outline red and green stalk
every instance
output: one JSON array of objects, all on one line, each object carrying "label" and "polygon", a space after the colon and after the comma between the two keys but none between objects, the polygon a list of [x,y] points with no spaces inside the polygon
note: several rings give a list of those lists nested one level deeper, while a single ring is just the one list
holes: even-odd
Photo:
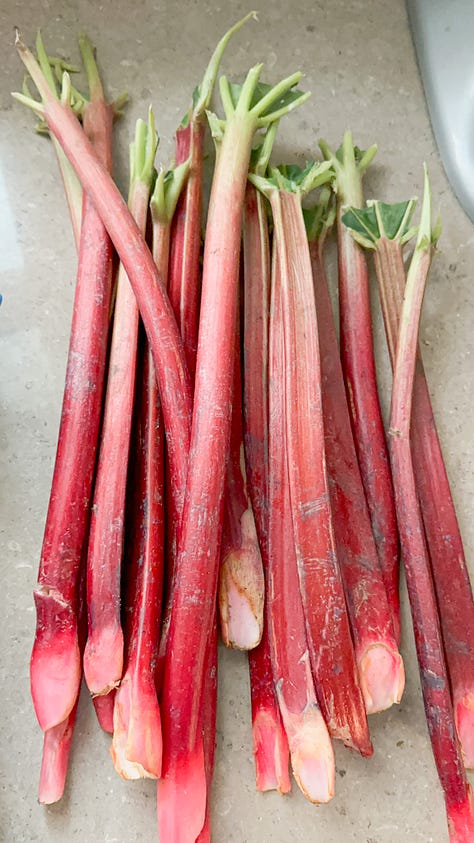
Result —
[{"label": "red and green stalk", "polygon": [[[195,374],[200,301],[202,200],[203,163],[204,159],[203,146],[207,124],[206,113],[210,105],[220,64],[225,49],[232,36],[249,20],[257,16],[251,12],[229,29],[218,43],[211,57],[200,85],[195,89],[192,102],[176,133],[175,157],[177,166],[189,161],[189,172],[186,184],[178,201],[172,224],[168,280],[169,299],[182,337],[187,364],[193,385]],[[179,520],[169,506],[168,518],[167,569],[164,617],[159,657],[158,684],[161,685],[162,668],[166,647],[174,585],[174,570]]]},{"label": "red and green stalk", "polygon": [[283,276],[280,254],[283,245],[275,238],[273,243],[272,284],[269,335],[269,379],[271,386],[269,397],[268,551],[267,566],[267,610],[273,678],[289,748],[293,774],[304,795],[313,802],[328,802],[334,794],[335,766],[333,750],[328,731],[318,704],[311,668],[306,633],[304,613],[299,582],[293,524],[287,446],[288,433],[287,410],[286,356],[288,351],[285,335]]},{"label": "red and green stalk", "polygon": [[302,196],[331,177],[330,163],[310,165],[303,171],[296,167],[270,169],[270,179],[249,176],[267,194],[271,202],[282,282],[282,301],[284,325],[286,393],[286,432],[288,455],[290,494],[297,562],[311,664],[318,700],[330,734],[367,757],[372,751],[363,697],[360,686],[341,576],[337,560],[326,468],[324,429],[321,390],[321,370],[311,262],[301,203]]},{"label": "red and green stalk", "polygon": [[398,534],[389,460],[378,396],[373,349],[368,270],[364,254],[341,221],[345,205],[361,207],[363,198],[362,189],[362,176],[376,153],[375,145],[363,153],[354,147],[351,133],[346,131],[341,148],[334,154],[323,141],[319,144],[325,158],[333,163],[335,174],[335,186],[337,197],[337,228],[339,275],[340,335],[341,358],[354,437],[360,469],[391,612],[396,640],[400,637]]},{"label": "red and green stalk", "polygon": [[[139,315],[136,300],[125,270],[121,264],[118,274],[105,406],[92,512],[87,567],[88,636],[84,656],[84,674],[91,695],[104,695],[119,685],[123,669],[123,634],[120,615],[120,588],[126,485],[135,384]],[[151,109],[148,123],[138,120],[130,155],[131,162],[129,207],[141,233],[145,232],[157,141]]]},{"label": "red and green stalk", "polygon": [[410,430],[419,323],[426,281],[438,232],[431,229],[431,199],[428,177],[425,170],[424,199],[416,245],[408,273],[400,322],[395,361],[389,435],[389,444],[402,553],[410,602],[425,710],[434,756],[445,798],[450,839],[451,843],[467,843],[474,839],[474,809],[471,789],[467,781],[460,747],[457,737],[436,601],[417,490],[411,452]]},{"label": "red and green stalk", "polygon": [[200,85],[195,90],[192,103],[176,132],[175,163],[179,165],[189,160],[189,174],[186,185],[178,201],[172,224],[168,284],[169,298],[182,335],[188,367],[193,383],[195,374],[199,318],[200,290],[200,261],[202,214],[203,148],[204,138],[207,125],[206,112],[209,108],[219,68],[225,48],[234,34],[250,19],[256,19],[256,12],[250,12],[225,33],[214,50]]},{"label": "red and green stalk", "polygon": [[[474,606],[470,581],[462,541],[435,421],[421,355],[418,347],[414,380],[411,438],[414,469],[437,597],[446,658],[451,686],[456,724],[466,767],[474,767]],[[398,331],[406,280],[403,256],[403,246],[413,233],[408,227],[414,203],[413,201],[391,205],[375,202],[362,211],[353,208],[345,214],[344,219],[362,245],[373,250],[390,356],[394,366]]]},{"label": "red and green stalk", "polygon": [[32,108],[41,116],[60,143],[81,182],[82,186],[93,202],[110,236],[127,275],[135,295],[151,347],[160,391],[170,467],[172,497],[177,512],[181,513],[184,499],[192,414],[192,390],[182,342],[164,285],[148,248],[131,214],[109,174],[98,160],[68,103],[69,78],[67,72],[63,76],[63,102],[58,102],[52,94],[40,67],[17,33],[16,44],[19,55],[44,99],[39,103],[21,94],[13,95],[19,100]]},{"label": "red and green stalk", "polygon": [[[139,373],[140,390],[137,432],[137,451],[132,491],[132,534],[129,541],[130,552],[127,579],[129,583],[126,616],[128,621],[125,669],[116,697],[114,711],[114,734],[111,752],[117,771],[125,778],[158,778],[161,772],[162,748],[161,719],[155,685],[155,672],[160,630],[164,567],[164,435],[158,389],[150,348],[146,343],[143,358],[143,369]],[[162,277],[167,278],[171,222],[178,197],[188,171],[186,163],[166,173],[163,169],[158,175],[150,204],[153,224],[153,256]]]},{"label": "red and green stalk", "polygon": [[404,686],[404,668],[393,629],[392,618],[373,535],[353,438],[336,333],[324,264],[323,250],[327,233],[332,224],[333,211],[329,203],[329,190],[321,191],[319,205],[305,213],[312,265],[321,359],[322,397],[326,457],[336,549],[344,585],[361,687],[368,715],[383,710],[400,701]]},{"label": "red and green stalk", "polygon": [[264,596],[264,581],[262,560],[251,502],[247,490],[247,485],[243,438],[242,395],[242,384],[240,350],[240,333],[237,329],[234,362],[233,402],[229,456],[226,470],[224,512],[219,579],[219,602],[221,635],[224,645],[243,650],[250,650],[258,645],[261,639],[263,628]]},{"label": "red and green stalk", "polygon": [[[269,423],[268,412],[269,319],[271,274],[268,220],[264,197],[252,184],[248,182],[245,197],[243,223],[244,298],[243,365],[244,442],[248,485],[264,567],[266,592],[262,638],[258,647],[249,652],[249,662],[253,742],[257,789],[261,791],[276,789],[282,794],[290,791],[292,785],[288,774],[289,750],[274,687],[270,648],[270,631],[268,577],[268,521],[269,513],[268,490]],[[275,123],[268,131],[254,167],[256,174],[265,175],[276,127]]]},{"label": "red and green stalk", "polygon": [[[66,724],[78,697],[81,674],[81,656],[79,647],[77,606],[80,563],[89,523],[91,494],[102,405],[102,394],[105,375],[109,313],[112,283],[112,244],[88,196],[84,193],[80,249],[73,316],[57,452],[35,596],[37,626],[31,661],[31,691],[39,724],[44,731],[57,727],[67,736],[72,726]],[[84,127],[94,139],[95,151],[107,168],[111,168],[111,139],[113,108],[105,102],[90,44],[84,38],[81,45],[89,78],[91,101],[84,104]],[[58,102],[52,74],[45,83],[46,96],[60,109],[69,107]],[[50,67],[41,39],[38,44],[41,63],[47,74]],[[57,735],[51,741],[55,747]],[[51,744],[46,739],[45,749]]]},{"label": "red and green stalk", "polygon": [[219,147],[210,198],[204,256],[201,306],[190,457],[185,503],[179,538],[174,590],[165,663],[162,702],[164,741],[163,775],[158,784],[158,816],[161,843],[195,841],[204,823],[207,799],[207,789],[202,736],[199,727],[206,645],[211,633],[215,607],[220,550],[221,519],[226,467],[230,440],[242,211],[253,135],[258,128],[264,128],[305,99],[305,95],[291,90],[301,77],[298,72],[271,89],[257,84],[261,71],[260,65],[250,70],[242,88],[231,87],[225,78],[221,78],[221,94],[226,114],[226,123],[212,115],[211,126]]}]

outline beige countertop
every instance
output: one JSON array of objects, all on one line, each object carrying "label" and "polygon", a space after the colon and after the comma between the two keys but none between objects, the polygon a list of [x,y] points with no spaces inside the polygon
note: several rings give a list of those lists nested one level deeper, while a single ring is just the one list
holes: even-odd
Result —
[{"label": "beige countertop", "polygon": [[[161,144],[158,158],[165,163],[171,154],[173,133],[218,37],[249,8],[240,1],[214,5],[200,0],[186,4],[78,0],[2,1],[0,15],[3,72],[0,81],[0,286],[4,299],[0,309],[0,460],[1,682],[0,841],[97,841],[112,843],[157,839],[154,782],[124,783],[115,773],[108,755],[109,739],[99,731],[92,708],[83,692],[72,751],[70,772],[64,801],[48,809],[36,802],[42,740],[29,697],[29,658],[34,628],[33,593],[51,479],[62,395],[75,273],[76,255],[50,143],[33,132],[33,116],[10,98],[10,91],[20,89],[24,72],[13,47],[13,24],[19,25],[30,45],[39,26],[52,52],[77,55],[75,35],[85,29],[96,45],[110,95],[129,90],[131,101],[116,133],[118,179],[125,184],[128,141],[135,121],[153,102]],[[474,319],[474,229],[451,192],[435,148],[409,32],[404,4],[401,0],[342,0],[261,3],[259,23],[248,24],[229,48],[222,67],[238,79],[252,63],[265,62],[264,78],[272,82],[300,68],[305,74],[304,87],[314,93],[310,101],[282,123],[273,158],[302,161],[318,154],[319,136],[336,146],[349,126],[359,147],[378,142],[379,154],[366,180],[366,195],[396,202],[421,192],[423,160],[430,168],[435,208],[442,210],[443,232],[427,290],[422,331],[424,358],[468,560],[474,559],[474,426],[472,420]],[[295,785],[289,797],[255,792],[247,666],[244,654],[221,652],[216,769],[213,796],[214,843],[287,843],[314,839],[324,843],[429,843],[447,842],[445,811],[426,729],[406,596],[403,589],[404,653],[408,681],[401,705],[369,720],[376,753],[366,761],[337,746],[337,793],[331,805],[315,808],[305,801]],[[389,371],[379,310],[375,305],[375,335],[384,407],[388,407]]]}]

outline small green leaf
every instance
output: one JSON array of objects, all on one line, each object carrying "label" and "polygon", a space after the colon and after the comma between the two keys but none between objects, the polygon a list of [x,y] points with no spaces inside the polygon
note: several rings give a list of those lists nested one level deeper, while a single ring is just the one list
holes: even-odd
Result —
[{"label": "small green leaf", "polygon": [[388,239],[402,238],[407,233],[415,205],[415,200],[410,200],[403,202],[390,204],[379,202],[375,203],[378,210],[379,218],[382,221],[383,231]]},{"label": "small green leaf", "polygon": [[380,232],[374,205],[370,205],[364,209],[349,208],[342,216],[342,222],[355,233],[364,237],[374,244],[380,239]]}]

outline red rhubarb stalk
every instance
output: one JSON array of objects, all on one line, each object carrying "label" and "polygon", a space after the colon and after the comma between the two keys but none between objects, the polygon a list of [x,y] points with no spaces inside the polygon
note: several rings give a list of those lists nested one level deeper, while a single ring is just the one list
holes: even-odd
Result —
[{"label": "red rhubarb stalk", "polygon": [[181,513],[184,499],[191,426],[192,402],[191,385],[182,343],[166,291],[150,252],[126,204],[105,168],[100,164],[68,103],[69,76],[63,75],[63,101],[59,102],[55,99],[34,57],[24,44],[17,31],[16,44],[19,55],[44,99],[42,104],[20,94],[14,94],[15,98],[32,108],[43,117],[51,131],[57,138],[80,179],[82,186],[93,202],[113,242],[135,294],[152,350],[161,398],[169,459],[172,494],[177,512]]},{"label": "red rhubarb stalk", "polygon": [[[225,49],[231,37],[250,19],[257,16],[252,11],[225,33],[215,48],[200,84],[195,90],[192,102],[176,133],[176,165],[189,161],[189,173],[186,185],[178,201],[172,224],[168,281],[169,299],[182,337],[186,359],[193,384],[195,374],[200,297],[200,274],[202,208],[203,148],[204,136],[207,124],[206,112],[210,105],[221,60]],[[167,571],[166,581],[167,585],[158,671],[158,683],[161,687],[162,667],[166,648],[174,584],[174,566],[176,554],[178,521],[172,507],[168,508]]]},{"label": "red rhubarb stalk", "polygon": [[252,140],[256,130],[269,124],[305,99],[305,95],[291,90],[301,77],[298,72],[271,89],[257,84],[261,69],[260,65],[250,70],[242,88],[231,87],[226,79],[221,79],[221,93],[226,114],[226,122],[211,117],[213,132],[219,145],[210,199],[204,257],[199,337],[189,471],[176,567],[176,585],[171,613],[163,683],[162,706],[164,737],[163,777],[158,783],[158,815],[161,843],[195,841],[204,823],[207,797],[207,785],[199,723],[206,641],[211,633],[217,586],[223,493],[230,434],[242,212]]},{"label": "red rhubarb stalk", "polygon": [[[141,391],[139,403],[136,459],[131,494],[133,503],[131,535],[129,539],[130,554],[127,576],[129,584],[126,617],[128,622],[125,670],[116,698],[114,710],[114,735],[111,751],[116,769],[125,778],[158,778],[161,772],[162,747],[161,720],[155,685],[155,671],[159,639],[164,568],[164,436],[157,382],[150,349],[147,343],[144,351],[143,370],[138,372]],[[167,278],[171,222],[179,193],[189,170],[186,162],[174,170],[159,172],[151,200],[153,228],[153,256],[162,277]]]},{"label": "red rhubarb stalk", "polygon": [[286,405],[286,431],[288,454],[290,493],[297,562],[311,664],[319,703],[331,735],[367,756],[372,753],[364,702],[360,686],[341,576],[337,561],[326,468],[319,345],[311,263],[301,203],[302,196],[332,176],[329,163],[307,165],[305,171],[297,167],[270,168],[270,178],[249,177],[266,192],[271,202],[281,272],[285,349]]},{"label": "red rhubarb stalk", "polygon": [[[89,521],[90,501],[102,404],[102,394],[105,372],[112,275],[112,244],[92,204],[85,194],[83,206],[82,231],[71,334],[57,452],[35,596],[37,626],[31,661],[31,691],[39,724],[45,731],[62,723],[65,735],[69,728],[66,724],[78,697],[81,674],[81,661],[78,640],[77,599],[79,567]],[[107,167],[111,167],[111,137],[113,110],[105,101],[90,45],[84,40],[81,45],[89,78],[91,101],[84,105],[85,131],[94,136],[95,150]],[[60,108],[55,91],[45,82],[46,95]],[[41,40],[38,44],[42,65],[50,67]],[[56,745],[59,729],[51,743]]]},{"label": "red rhubarb stalk", "polygon": [[363,153],[353,146],[352,134],[346,131],[341,148],[334,154],[323,141],[320,146],[324,156],[333,163],[335,174],[335,186],[337,197],[337,216],[341,358],[356,449],[381,567],[393,620],[395,636],[398,642],[400,635],[398,541],[395,510],[388,454],[378,396],[373,349],[368,272],[364,253],[342,223],[343,208],[347,205],[362,206],[362,176],[376,153],[375,145]]},{"label": "red rhubarb stalk", "polygon": [[[435,421],[420,349],[418,348],[414,382],[411,438],[414,468],[440,613],[441,627],[452,693],[456,724],[466,767],[474,767],[474,604],[463,545]],[[375,202],[363,211],[353,209],[344,216],[344,222],[350,226],[361,245],[373,249],[390,356],[394,364],[399,323],[405,284],[405,270],[403,258],[403,246],[413,233],[408,227],[414,203],[410,202],[391,205]]]},{"label": "red rhubarb stalk", "polygon": [[[126,484],[134,395],[139,314],[137,304],[125,270],[122,264],[118,273],[117,286],[104,415],[91,521],[87,568],[88,636],[84,655],[84,675],[92,695],[104,695],[117,686],[122,676],[123,662],[123,636],[120,614],[120,585]],[[157,141],[151,109],[148,123],[138,120],[130,156],[131,162],[129,207],[141,233],[145,233],[151,183],[154,173],[154,163]]]},{"label": "red rhubarb stalk", "polygon": [[[243,220],[244,295],[243,368],[244,436],[248,485],[265,573],[268,569],[268,378],[270,283],[271,275],[268,221],[264,198],[254,185],[247,183]],[[268,578],[266,574],[265,621],[259,647],[249,652],[249,662],[253,742],[257,789],[261,791],[276,789],[282,794],[290,791],[291,785],[288,773],[289,749],[275,693],[270,651],[268,600]],[[265,174],[276,128],[274,123],[267,132],[254,167],[256,174]]]},{"label": "red rhubarb stalk", "polygon": [[425,710],[434,756],[445,798],[450,839],[451,843],[467,843],[474,839],[474,809],[471,789],[467,781],[460,747],[454,726],[454,716],[444,655],[437,607],[416,486],[410,443],[410,427],[419,324],[425,285],[438,232],[431,229],[431,201],[429,180],[425,169],[424,199],[416,246],[407,276],[395,361],[389,435],[389,444],[402,553],[410,602]]},{"label": "red rhubarb stalk", "polygon": [[233,402],[229,456],[226,473],[223,529],[219,578],[219,600],[221,635],[224,645],[243,650],[250,650],[258,645],[261,639],[263,627],[264,593],[263,569],[254,516],[247,488],[243,435],[241,366],[240,359],[240,338],[237,334],[234,365]]},{"label": "red rhubarb stalk", "polygon": [[145,348],[139,362],[137,389],[137,422],[134,428],[132,471],[130,475],[130,518],[127,522],[125,569],[127,587],[124,617],[125,651],[125,668],[123,677],[115,696],[113,737],[111,753],[117,772],[125,779],[156,778],[160,775],[162,751],[161,720],[154,682],[154,662],[158,645],[164,557],[163,442],[164,437],[155,377],[150,361],[149,349]]},{"label": "red rhubarb stalk", "polygon": [[297,566],[297,558],[294,537],[287,448],[287,429],[286,358],[287,348],[285,341],[283,275],[280,259],[281,243],[274,239],[269,350],[269,378],[271,385],[269,403],[269,505],[267,588],[269,634],[274,681],[281,713],[289,745],[293,774],[304,795],[312,802],[328,802],[334,794],[335,763],[331,741],[318,703],[311,669]]},{"label": "red rhubarb stalk", "polygon": [[321,360],[323,414],[326,456],[336,549],[342,575],[353,636],[360,683],[368,715],[383,710],[400,701],[404,686],[404,668],[394,634],[391,614],[373,535],[353,438],[336,333],[324,265],[323,249],[327,233],[332,224],[332,211],[328,207],[329,191],[322,191],[319,206],[305,213],[312,264]]}]

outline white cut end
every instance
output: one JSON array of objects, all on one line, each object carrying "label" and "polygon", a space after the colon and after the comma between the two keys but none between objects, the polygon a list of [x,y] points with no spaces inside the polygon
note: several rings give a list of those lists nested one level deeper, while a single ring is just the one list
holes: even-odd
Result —
[{"label": "white cut end", "polygon": [[[236,649],[247,650],[255,648],[260,642],[263,630],[264,584],[262,563],[258,544],[246,543],[241,548],[228,553],[221,564],[219,587],[219,604],[222,638],[225,645]],[[244,538],[246,533],[242,531]]]},{"label": "white cut end", "polygon": [[242,592],[229,577],[226,593],[226,603],[227,601],[225,637],[223,632],[223,636],[226,646],[246,650],[252,649],[258,645],[261,637],[261,629],[253,611],[250,605],[246,594]]},{"label": "white cut end", "polygon": [[328,803],[334,795],[335,787],[335,764],[332,744],[323,718],[319,709],[313,708],[305,714],[299,729],[289,741],[292,766],[295,778],[304,795],[313,803]]},{"label": "white cut end", "polygon": [[[161,730],[158,722],[154,731],[159,730],[159,748],[157,753],[155,746],[158,736],[148,729],[150,717],[146,697],[142,697],[142,711],[138,723],[135,722],[132,700],[132,684],[127,674],[116,693],[113,713],[114,727],[113,736],[110,752],[116,770],[122,778],[128,780],[147,779],[157,779],[161,768]],[[147,765],[138,760],[140,749],[142,756],[142,761],[148,761]]]},{"label": "white cut end", "polygon": [[398,651],[389,648],[383,644],[376,644],[367,648],[359,663],[359,677],[367,714],[373,714],[387,709],[393,705],[400,702],[403,693],[405,682],[405,675],[403,661]]},{"label": "white cut end", "polygon": [[95,630],[88,637],[84,653],[83,664],[85,679],[90,692],[94,695],[106,695],[119,685],[122,676],[123,664],[123,633],[121,627],[115,624],[111,624]]},{"label": "white cut end", "polygon": [[316,703],[309,703],[304,711],[300,713],[289,710],[279,694],[280,707],[289,745],[292,769],[296,782],[305,796],[313,803],[328,803],[334,795],[335,789],[335,764],[333,748],[326,724],[319,708]]}]

